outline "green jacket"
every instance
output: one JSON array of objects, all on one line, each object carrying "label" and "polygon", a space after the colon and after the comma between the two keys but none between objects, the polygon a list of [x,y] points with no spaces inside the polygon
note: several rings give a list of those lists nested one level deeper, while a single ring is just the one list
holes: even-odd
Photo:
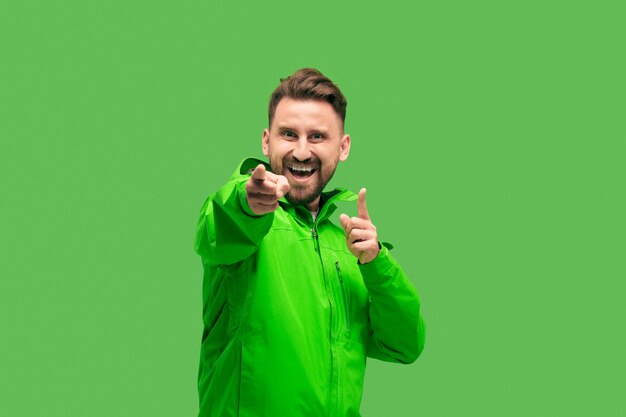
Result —
[{"label": "green jacket", "polygon": [[420,355],[424,345],[424,324],[420,314],[420,303],[416,290],[384,244],[376,260],[361,265],[347,248],[343,229],[328,220],[338,201],[356,201],[355,193],[339,189],[322,194],[319,213],[315,222],[307,208],[292,205],[282,198],[275,212],[256,216],[247,205],[245,185],[250,171],[262,161],[250,158],[243,161],[229,182],[209,197],[201,209],[195,247],[203,262],[203,330],[198,383],[200,406],[199,416],[281,417],[316,416],[360,416],[359,411],[367,356],[390,362],[411,363]]}]

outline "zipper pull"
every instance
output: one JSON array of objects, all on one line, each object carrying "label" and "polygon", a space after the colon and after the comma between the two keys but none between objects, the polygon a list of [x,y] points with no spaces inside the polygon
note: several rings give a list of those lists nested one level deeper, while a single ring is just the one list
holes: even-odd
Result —
[{"label": "zipper pull", "polygon": [[318,235],[314,228],[309,229],[311,230],[312,235],[314,239],[317,239]]},{"label": "zipper pull", "polygon": [[336,269],[338,272],[338,276],[341,283],[343,284],[343,277],[341,273],[341,269],[338,261],[335,262]]}]

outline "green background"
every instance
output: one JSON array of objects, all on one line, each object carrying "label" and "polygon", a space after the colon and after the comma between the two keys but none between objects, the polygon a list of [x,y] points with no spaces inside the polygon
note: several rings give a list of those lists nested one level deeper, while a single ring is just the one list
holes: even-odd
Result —
[{"label": "green background", "polygon": [[192,249],[198,211],[206,196],[224,183],[242,158],[260,154],[269,94],[280,80],[302,66],[315,66],[340,85],[349,102],[346,127],[354,142],[349,160],[340,166],[332,184],[354,189],[367,186],[369,208],[382,240],[393,242],[395,254],[420,291],[428,330],[426,349],[415,365],[403,366],[369,360],[362,409],[363,416],[624,416],[624,320],[625,236],[624,159],[625,121],[624,14],[616,2],[493,1],[401,2],[311,2],[235,3],[199,1],[25,1],[0,5],[0,332],[0,416],[194,416],[197,412],[196,376],[201,332],[201,262]]}]

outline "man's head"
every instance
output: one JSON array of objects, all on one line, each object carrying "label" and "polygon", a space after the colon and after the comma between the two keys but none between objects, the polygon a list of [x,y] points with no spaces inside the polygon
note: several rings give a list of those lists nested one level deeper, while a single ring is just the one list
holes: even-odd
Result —
[{"label": "man's head", "polygon": [[262,143],[263,153],[269,157],[271,167],[273,172],[287,177],[291,188],[286,197],[291,203],[307,205],[312,209],[317,209],[319,195],[332,177],[339,161],[346,161],[350,148],[350,136],[344,133],[344,125],[347,103],[339,88],[317,70],[309,68],[299,70],[281,82],[271,95],[269,107],[269,129],[264,129]]}]

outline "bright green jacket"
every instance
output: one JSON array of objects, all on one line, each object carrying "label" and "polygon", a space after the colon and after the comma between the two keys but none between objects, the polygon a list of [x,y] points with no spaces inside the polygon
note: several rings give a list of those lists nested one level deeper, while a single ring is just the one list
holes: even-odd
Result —
[{"label": "bright green jacket", "polygon": [[412,363],[420,354],[424,345],[424,326],[417,292],[384,244],[374,261],[362,265],[348,250],[343,229],[328,220],[339,201],[355,202],[356,194],[340,189],[322,194],[319,213],[315,221],[305,207],[292,205],[282,198],[275,212],[262,215],[253,214],[247,203],[245,185],[253,168],[263,162],[247,158],[235,172],[229,182],[209,197],[201,209],[195,247],[203,262],[203,331],[198,383],[201,417],[239,417],[360,416],[359,411],[367,356],[391,362]]}]

